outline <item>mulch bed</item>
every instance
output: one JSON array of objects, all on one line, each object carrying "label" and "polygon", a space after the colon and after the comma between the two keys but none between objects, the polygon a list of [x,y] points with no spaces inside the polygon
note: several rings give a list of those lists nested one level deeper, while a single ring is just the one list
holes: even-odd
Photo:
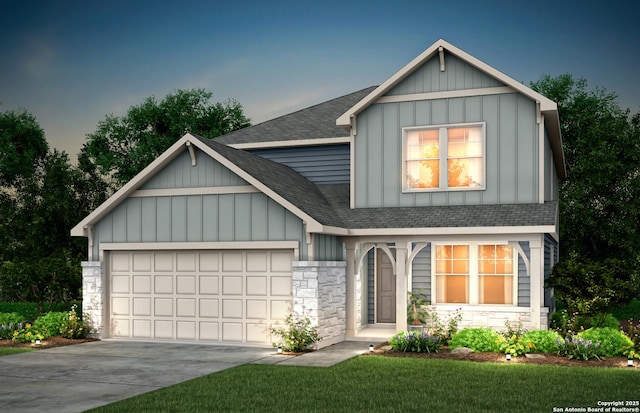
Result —
[{"label": "mulch bed", "polygon": [[[388,344],[386,343],[375,347],[374,352],[364,353],[366,354],[381,355],[391,357],[401,357],[443,359],[460,360],[476,362],[490,362],[508,364],[538,364],[562,366],[575,367],[607,367],[631,369],[627,365],[627,361],[626,357],[607,357],[600,360],[590,360],[586,361],[576,360],[571,360],[564,357],[553,354],[544,354],[544,358],[526,358],[525,356],[513,357],[510,361],[506,361],[505,354],[499,353],[472,353],[467,355],[457,354],[452,354],[449,348],[445,347],[441,348],[438,353],[406,353],[399,351],[388,349]],[[635,359],[633,369],[640,369],[640,361]]]},{"label": "mulch bed", "polygon": [[42,341],[41,344],[37,345],[32,343],[21,343],[11,340],[3,339],[5,340],[0,340],[0,347],[8,347],[31,348],[35,348],[42,349],[65,346],[70,345],[83,343],[87,342],[98,341],[98,339],[94,338],[75,339],[71,339],[60,337],[50,337]]}]

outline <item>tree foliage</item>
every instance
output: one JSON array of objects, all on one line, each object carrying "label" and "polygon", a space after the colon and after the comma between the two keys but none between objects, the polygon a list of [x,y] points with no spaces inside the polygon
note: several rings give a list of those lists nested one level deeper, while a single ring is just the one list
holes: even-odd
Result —
[{"label": "tree foliage", "polygon": [[622,110],[616,102],[616,95],[600,88],[588,89],[586,79],[574,79],[569,73],[556,77],[544,76],[538,81],[531,84],[532,88],[558,103],[567,173],[567,179],[560,183],[560,233],[563,258],[573,253],[596,260],[615,258],[634,262],[640,248],[640,152],[640,114],[631,115],[629,110]]},{"label": "tree foliage", "polygon": [[132,178],[188,131],[207,138],[213,138],[250,125],[249,119],[245,117],[241,106],[236,100],[229,100],[223,103],[211,103],[213,94],[202,89],[178,90],[168,95],[162,101],[157,101],[153,96],[146,99],[142,104],[130,107],[126,115],[121,117],[110,114],[98,124],[96,131],[87,135],[87,140],[81,153],[88,165],[93,164],[98,172],[109,181],[111,189],[117,189]]},{"label": "tree foliage", "polygon": [[0,187],[10,185],[17,178],[30,176],[34,169],[36,161],[46,156],[48,146],[44,136],[44,132],[37,122],[34,116],[23,109],[22,111],[11,111],[0,113]]}]

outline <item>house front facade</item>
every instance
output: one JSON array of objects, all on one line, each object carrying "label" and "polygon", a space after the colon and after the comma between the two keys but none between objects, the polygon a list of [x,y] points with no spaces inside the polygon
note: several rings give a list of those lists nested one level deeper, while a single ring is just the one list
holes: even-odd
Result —
[{"label": "house front facade", "polygon": [[102,338],[187,341],[270,345],[269,327],[281,324],[288,313],[309,316],[323,338],[321,347],[342,341],[387,337],[407,328],[407,292],[421,292],[431,304],[429,309],[444,318],[460,310],[463,326],[503,327],[505,320],[520,321],[528,328],[547,328],[554,294],[544,288],[544,281],[558,257],[558,182],[565,177],[557,104],[445,41],[440,39],[385,82],[212,140],[187,134],[74,228],[71,235],[88,237],[89,257],[83,264],[83,307]]}]

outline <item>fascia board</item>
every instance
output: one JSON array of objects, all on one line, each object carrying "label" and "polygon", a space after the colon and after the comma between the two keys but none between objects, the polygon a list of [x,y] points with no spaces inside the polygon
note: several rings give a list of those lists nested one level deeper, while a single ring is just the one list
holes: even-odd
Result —
[{"label": "fascia board", "polygon": [[393,228],[349,229],[349,236],[401,236],[405,235],[418,236],[441,235],[474,235],[497,234],[510,234],[533,233],[543,234],[546,233],[555,233],[558,229],[553,225],[545,226],[520,226],[498,227],[462,227],[440,228]]},{"label": "fascia board", "polygon": [[105,216],[149,179],[159,170],[176,158],[180,153],[182,149],[186,150],[186,141],[196,141],[198,140],[189,134],[186,134],[146,167],[133,178],[86,217],[79,223],[71,229],[70,236],[87,236],[86,227],[91,226]]},{"label": "fascia board", "polygon": [[296,140],[286,140],[278,141],[260,142],[244,143],[228,144],[226,145],[236,149],[244,149],[242,150],[252,149],[287,148],[292,147],[318,146],[336,144],[349,144],[350,138],[348,137],[335,137],[331,138],[320,138]]},{"label": "fascia board", "polygon": [[417,68],[437,54],[439,47],[442,47],[450,53],[469,64],[495,78],[501,82],[533,100],[540,102],[540,108],[542,112],[553,111],[557,111],[557,104],[549,99],[476,58],[449,43],[442,39],[441,38],[406,65],[346,112],[339,117],[336,121],[336,125],[340,127],[347,128],[351,127],[351,118],[359,113],[371,104],[414,71]]}]

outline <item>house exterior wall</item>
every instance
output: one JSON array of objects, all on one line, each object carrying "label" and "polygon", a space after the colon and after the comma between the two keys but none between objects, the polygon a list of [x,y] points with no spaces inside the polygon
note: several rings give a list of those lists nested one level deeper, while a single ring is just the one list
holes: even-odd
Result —
[{"label": "house exterior wall", "polygon": [[196,166],[192,166],[192,162],[188,151],[186,150],[179,155],[173,161],[144,183],[140,189],[160,189],[183,188],[218,187],[227,186],[238,186],[249,185],[246,181],[224,166],[209,156],[198,150],[195,151],[196,159]]},{"label": "house exterior wall", "polygon": [[[509,204],[538,202],[538,158],[537,131],[535,102],[517,93],[376,104],[371,105],[357,117],[357,133],[354,139],[354,192],[356,208],[385,207],[407,207],[441,205]],[[469,122],[486,122],[486,190],[420,192],[403,192],[402,159],[402,127],[454,124]]]},{"label": "house exterior wall", "polygon": [[386,93],[390,96],[417,93],[424,93],[469,89],[504,86],[499,81],[462,61],[456,57],[445,52],[445,71],[440,71],[440,65],[439,56],[430,60],[411,74],[399,84]]},{"label": "house exterior wall", "polygon": [[[544,239],[544,274],[545,282],[550,275],[554,265],[558,262],[559,258],[558,243],[554,238],[547,234]],[[544,305],[549,308],[551,314],[556,310],[555,296],[553,290],[553,289],[545,288],[544,291]]]},{"label": "house exterior wall", "polygon": [[343,246],[338,237],[332,235],[320,234],[313,234],[314,240],[314,259],[321,261],[339,261],[344,260],[344,251]]},{"label": "house exterior wall", "polygon": [[288,166],[315,184],[348,184],[350,181],[350,152],[348,144],[336,144],[332,145],[327,145],[281,148],[260,149],[248,150],[253,154]]},{"label": "house exterior wall", "polygon": [[545,164],[544,175],[545,184],[544,185],[545,190],[544,197],[545,201],[554,201],[559,199],[559,179],[553,161],[553,154],[546,130],[545,130],[544,153]]},{"label": "house exterior wall", "polygon": [[[517,304],[521,307],[529,307],[531,300],[531,278],[527,271],[523,256],[518,255],[518,289]],[[519,244],[528,260],[530,260],[531,254],[530,256],[529,242],[521,242]]]},{"label": "house exterior wall", "polygon": [[420,291],[426,298],[431,303],[431,244],[429,242],[422,250],[421,249],[415,257],[412,263],[411,274],[412,272],[411,283],[412,288],[411,291],[416,292]]},{"label": "house exterior wall", "polygon": [[314,326],[318,327],[318,333],[323,340],[317,344],[317,348],[325,347],[345,340],[346,336],[346,263],[342,261],[293,261],[293,312],[299,316],[308,316]]}]

